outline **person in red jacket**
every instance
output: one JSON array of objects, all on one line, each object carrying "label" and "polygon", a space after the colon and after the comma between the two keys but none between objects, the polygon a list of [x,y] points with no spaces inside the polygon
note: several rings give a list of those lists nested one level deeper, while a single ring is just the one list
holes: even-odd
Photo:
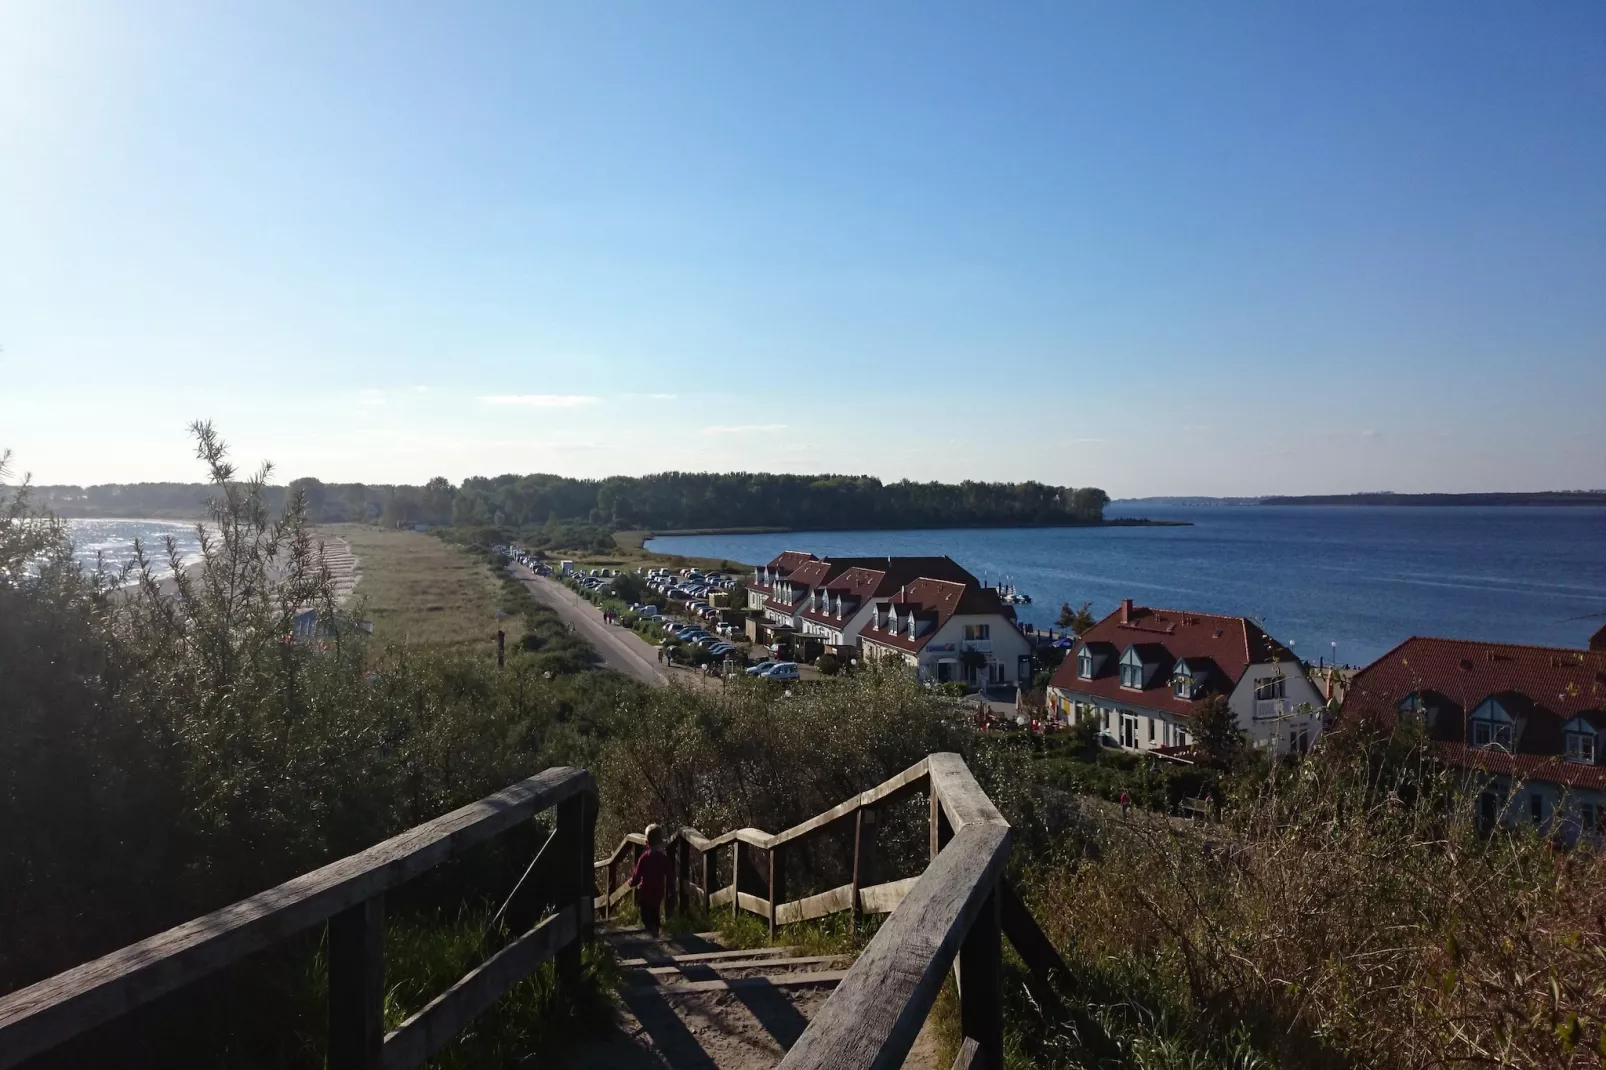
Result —
[{"label": "person in red jacket", "polygon": [[639,856],[629,881],[629,886],[635,889],[636,901],[644,927],[649,934],[656,936],[660,929],[661,911],[666,899],[672,872],[671,861],[663,849],[664,834],[660,825],[653,823],[644,830],[648,849]]}]

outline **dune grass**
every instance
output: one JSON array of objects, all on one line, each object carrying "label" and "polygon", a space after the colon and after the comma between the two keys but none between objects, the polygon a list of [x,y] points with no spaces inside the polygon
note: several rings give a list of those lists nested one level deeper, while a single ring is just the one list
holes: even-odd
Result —
[{"label": "dune grass", "polygon": [[481,649],[493,654],[500,588],[483,562],[456,546],[424,533],[350,524],[331,526],[331,532],[347,539],[359,561],[361,579],[355,590],[354,606],[361,606],[363,615],[374,622],[374,637],[379,643],[457,649]]}]

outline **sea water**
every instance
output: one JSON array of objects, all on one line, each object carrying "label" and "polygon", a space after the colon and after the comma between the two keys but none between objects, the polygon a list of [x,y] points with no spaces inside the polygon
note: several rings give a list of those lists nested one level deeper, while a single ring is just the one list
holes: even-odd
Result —
[{"label": "sea water", "polygon": [[822,556],[949,555],[980,578],[1011,583],[1034,601],[1016,609],[1020,618],[1043,627],[1052,623],[1062,603],[1091,602],[1095,617],[1111,612],[1123,598],[1158,607],[1253,617],[1308,661],[1366,664],[1412,634],[1579,647],[1606,621],[1606,509],[1591,507],[1162,506],[1114,503],[1107,515],[1186,521],[1190,526],[798,532],[781,534],[676,536],[650,539],[648,549],[749,563],[765,563],[782,549],[808,550]]}]

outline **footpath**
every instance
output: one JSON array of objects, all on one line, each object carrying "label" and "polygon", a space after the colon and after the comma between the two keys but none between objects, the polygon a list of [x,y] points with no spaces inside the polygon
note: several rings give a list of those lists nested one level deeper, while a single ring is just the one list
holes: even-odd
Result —
[{"label": "footpath", "polygon": [[633,631],[604,624],[596,608],[559,582],[538,576],[525,566],[515,564],[508,567],[514,576],[524,582],[534,597],[554,609],[564,621],[576,629],[594,648],[604,664],[625,675],[651,685],[664,685],[668,680],[666,669],[657,659],[657,650]]}]

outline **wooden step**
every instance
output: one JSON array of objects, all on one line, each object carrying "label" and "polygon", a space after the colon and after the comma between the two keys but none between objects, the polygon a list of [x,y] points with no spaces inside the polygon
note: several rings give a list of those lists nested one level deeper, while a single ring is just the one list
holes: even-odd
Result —
[{"label": "wooden step", "polygon": [[661,933],[657,936],[651,936],[640,925],[631,927],[609,928],[598,927],[598,932],[611,943],[654,943],[689,938],[713,941],[721,938],[721,933],[716,931],[697,933]]},{"label": "wooden step", "polygon": [[655,977],[672,976],[682,972],[687,967],[717,971],[732,970],[771,969],[781,967],[815,966],[820,964],[839,962],[850,957],[842,955],[784,958],[765,958],[692,963],[677,959],[668,964],[632,968],[633,973],[643,973]]},{"label": "wooden step", "polygon": [[806,972],[764,976],[687,982],[653,986],[653,990],[666,995],[751,989],[765,989],[839,984],[847,975],[847,970]]},{"label": "wooden step", "polygon": [[[751,949],[729,949],[711,952],[695,952],[670,955],[667,961],[677,963],[710,963],[725,959],[731,959],[769,955],[781,955],[792,954],[802,949],[795,947],[780,946],[774,947]],[[654,957],[653,959],[641,958],[622,959],[617,964],[622,968],[663,965],[666,960]]]}]

